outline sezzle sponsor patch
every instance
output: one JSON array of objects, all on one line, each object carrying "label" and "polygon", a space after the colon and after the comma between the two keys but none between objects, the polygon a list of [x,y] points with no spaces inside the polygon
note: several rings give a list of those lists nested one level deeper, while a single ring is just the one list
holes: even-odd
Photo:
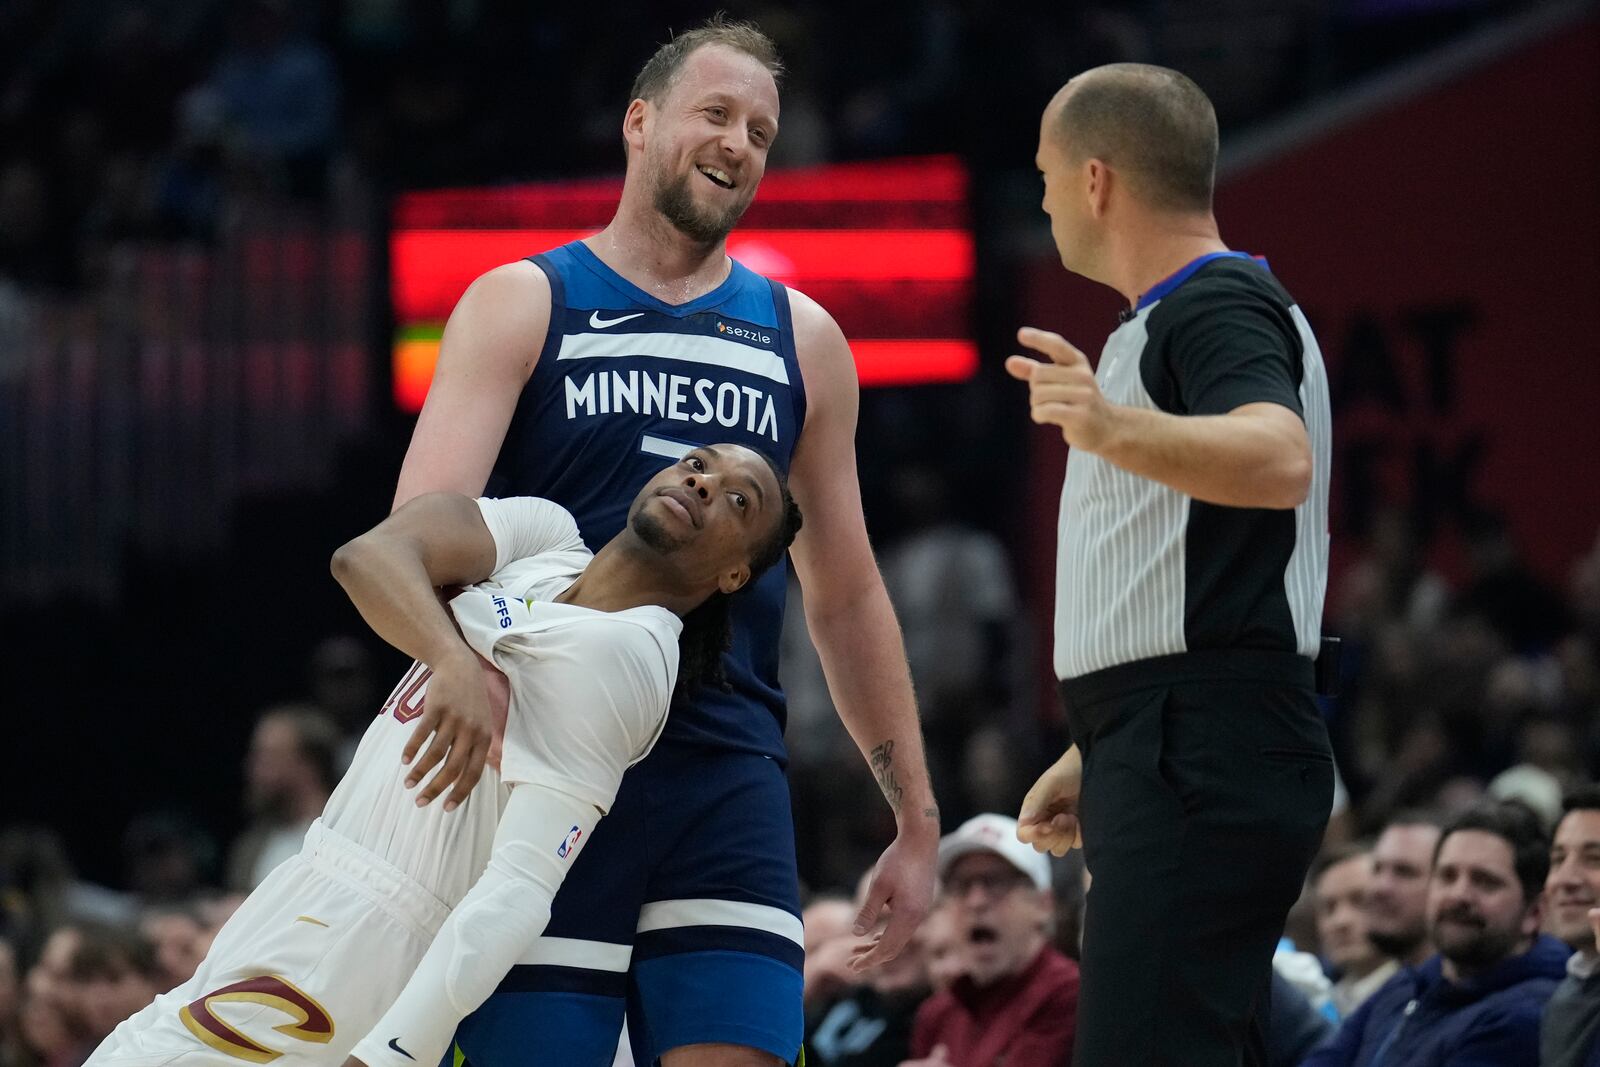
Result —
[{"label": "sezzle sponsor patch", "polygon": [[718,333],[735,339],[753,341],[763,345],[771,345],[773,341],[773,336],[764,331],[730,323],[719,319],[716,324]]}]

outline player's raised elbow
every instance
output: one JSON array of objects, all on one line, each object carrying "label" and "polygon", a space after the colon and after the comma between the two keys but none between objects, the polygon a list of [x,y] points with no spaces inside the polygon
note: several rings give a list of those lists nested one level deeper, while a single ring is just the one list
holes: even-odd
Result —
[{"label": "player's raised elbow", "polygon": [[376,556],[380,550],[377,544],[375,531],[368,531],[345,543],[335,550],[330,560],[330,570],[335,580],[348,591],[363,575],[373,571]]}]

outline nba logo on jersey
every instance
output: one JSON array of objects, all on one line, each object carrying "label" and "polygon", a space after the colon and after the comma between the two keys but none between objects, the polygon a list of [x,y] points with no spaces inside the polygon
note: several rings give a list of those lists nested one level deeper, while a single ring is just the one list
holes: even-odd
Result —
[{"label": "nba logo on jersey", "polygon": [[566,859],[571,852],[575,850],[577,844],[582,835],[580,827],[574,825],[568,832],[556,851],[558,858]]}]

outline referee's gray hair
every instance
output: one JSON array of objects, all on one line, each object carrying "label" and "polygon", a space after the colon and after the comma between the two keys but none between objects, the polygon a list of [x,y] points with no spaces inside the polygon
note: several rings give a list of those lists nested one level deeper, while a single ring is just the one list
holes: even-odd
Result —
[{"label": "referee's gray hair", "polygon": [[1199,86],[1184,74],[1168,68],[1138,63],[1117,63],[1098,67],[1072,78],[1064,92],[1053,130],[1074,163],[1096,157],[1126,176],[1137,195],[1152,206],[1173,211],[1210,211],[1219,143],[1214,107]]}]

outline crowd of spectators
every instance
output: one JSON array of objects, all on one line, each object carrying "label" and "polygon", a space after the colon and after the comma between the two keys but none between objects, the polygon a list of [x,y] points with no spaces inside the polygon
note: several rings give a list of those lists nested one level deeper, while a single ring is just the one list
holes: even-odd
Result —
[{"label": "crowd of spectators", "polygon": [[1521,796],[1553,823],[1563,790],[1595,774],[1600,721],[1600,543],[1572,563],[1563,590],[1536,575],[1521,556],[1505,523],[1485,516],[1464,532],[1466,567],[1454,584],[1427,565],[1426,546],[1406,516],[1388,511],[1377,518],[1360,561],[1330,589],[1330,630],[1345,637],[1347,683],[1330,716],[1330,729],[1353,803],[1351,832],[1371,833],[1396,810],[1423,805],[1456,810],[1485,793]]},{"label": "crowd of spectators", "polygon": [[[1275,958],[1260,1039],[1265,1064],[1280,1067],[1425,1067],[1442,1063],[1593,1067],[1600,1059],[1600,786],[1569,791],[1553,829],[1522,800],[1481,800],[1441,821],[1438,812],[1398,813],[1375,843],[1330,846],[1309,880],[1305,900],[1316,917],[1308,952],[1286,939]],[[986,813],[963,824],[940,844],[941,895],[935,911],[890,970],[859,976],[847,968],[854,902],[833,895],[816,898],[806,911],[807,965],[805,976],[808,1061],[832,1067],[945,1067],[1001,1063],[1041,1067],[1070,1064],[1079,982],[1076,941],[1054,922],[1055,901],[1067,884],[1090,880],[1083,870],[1052,865],[1014,840],[1015,821]]]},{"label": "crowd of spectators", "polygon": [[[552,7],[481,0],[293,4],[285,0],[16,0],[0,7],[0,284],[46,290],[90,288],[104,275],[106,252],[119,240],[211,240],[235,212],[262,198],[357,210],[362,191],[551,178],[614,170],[619,157],[616,121],[634,72],[669,29],[690,26],[710,13],[704,3],[656,3],[645,18],[635,6],[607,2]],[[1116,59],[1156,61],[1191,69],[1216,100],[1225,129],[1248,123],[1531,0],[1417,0],[1401,5],[1215,0],[1180,6],[1149,0],[1110,0],[1033,8],[928,0],[884,5],[730,3],[730,14],[756,19],[775,38],[789,63],[777,164],[935,151],[963,153],[977,170],[1027,169],[1036,112],[1069,71]]]}]

